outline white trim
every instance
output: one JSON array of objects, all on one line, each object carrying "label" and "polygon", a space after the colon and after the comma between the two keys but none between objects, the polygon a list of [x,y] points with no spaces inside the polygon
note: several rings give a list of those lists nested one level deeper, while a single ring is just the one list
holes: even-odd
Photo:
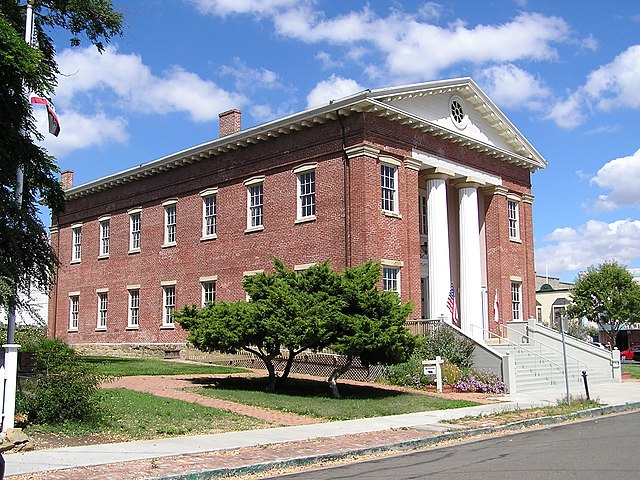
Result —
[{"label": "white trim", "polygon": [[313,262],[315,263],[311,263],[294,265],[294,271],[302,271],[317,265],[317,263]]},{"label": "white trim", "polygon": [[128,290],[138,290],[142,287],[141,286],[140,284],[136,284],[132,285],[127,285],[126,288]]},{"label": "white trim", "polygon": [[97,289],[96,290],[96,294],[104,293],[108,293],[109,289],[110,288],[99,288]]},{"label": "white trim", "polygon": [[199,278],[199,282],[202,283],[213,282],[218,280],[218,275],[215,275],[211,276],[202,276]]},{"label": "white trim", "polygon": [[81,223],[72,224],[70,227],[73,231],[73,229],[81,228],[83,225],[82,221]]},{"label": "white trim", "polygon": [[198,194],[202,197],[206,197],[217,194],[219,189],[218,187],[213,187],[215,188],[209,188],[202,191]]},{"label": "white trim", "polygon": [[518,282],[522,283],[522,278],[519,276],[510,276],[510,281],[514,282]]},{"label": "white trim", "polygon": [[457,163],[414,148],[412,151],[412,158],[422,163],[424,167],[440,167],[452,171],[454,175],[464,177],[474,177],[488,185],[500,186],[502,185],[502,181],[501,177],[484,172],[480,170]]},{"label": "white trim", "polygon": [[510,192],[506,194],[507,198],[507,199],[520,203],[522,200],[521,196],[515,193]]},{"label": "white trim", "polygon": [[127,214],[130,215],[143,212],[142,211],[142,207],[134,207],[136,208],[132,208],[128,210],[127,209]]},{"label": "white trim", "polygon": [[250,271],[244,271],[243,273],[243,277],[252,276],[262,273],[264,273],[264,270],[254,270]]},{"label": "white trim", "polygon": [[111,219],[111,215],[106,215],[98,218],[98,222],[103,222]]},{"label": "white trim", "polygon": [[396,167],[399,167],[403,165],[400,161],[393,157],[385,155],[380,155],[378,158],[379,162],[382,163]]},{"label": "white trim", "polygon": [[[448,111],[451,122],[456,128],[460,130],[464,130],[468,126],[469,122],[469,116],[466,110],[468,105],[460,96],[456,95],[452,95],[449,100],[448,107]],[[459,122],[454,119],[451,111],[451,107],[454,101],[458,103],[462,110],[463,115],[463,119]]]},{"label": "white trim", "polygon": [[71,291],[73,292],[69,292],[68,295],[69,297],[76,296],[80,296],[81,291]]},{"label": "white trim", "polygon": [[308,171],[316,170],[317,168],[318,163],[316,162],[312,162],[314,163],[306,163],[295,168],[294,168],[292,172],[297,175],[303,173],[310,172]]},{"label": "white trim", "polygon": [[252,186],[257,184],[264,183],[265,179],[265,175],[261,175],[259,176],[255,176],[248,179],[243,182],[244,185],[248,187],[248,186]]},{"label": "white trim", "polygon": [[170,198],[172,199],[168,199],[162,202],[162,206],[165,207],[177,204],[178,202],[178,198]]},{"label": "white trim", "polygon": [[404,267],[404,262],[400,260],[382,259],[381,260],[381,265],[386,266],[393,267],[397,267],[399,268]]},{"label": "white trim", "polygon": [[173,286],[177,285],[177,281],[176,280],[172,280],[170,281],[161,281],[160,285],[163,287],[168,286]]}]

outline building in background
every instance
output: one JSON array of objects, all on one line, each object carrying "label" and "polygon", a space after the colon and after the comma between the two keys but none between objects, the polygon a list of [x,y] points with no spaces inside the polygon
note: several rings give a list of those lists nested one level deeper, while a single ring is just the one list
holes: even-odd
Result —
[{"label": "building in background", "polygon": [[546,276],[536,275],[536,316],[537,322],[554,329],[559,329],[560,320],[566,313],[567,306],[571,301],[570,293],[573,283],[563,282],[557,278]]},{"label": "building in background", "polygon": [[242,131],[240,111],[234,110],[220,114],[219,138],[80,186],[73,186],[73,172],[62,172],[68,201],[66,211],[52,221],[51,238],[61,263],[49,306],[49,333],[76,345],[106,345],[126,349],[133,345],[152,345],[167,349],[182,348],[187,334],[174,321],[174,311],[186,304],[202,305],[211,300],[245,300],[242,278],[271,268],[273,255],[298,270],[328,259],[337,270],[373,259],[382,263],[382,286],[416,305],[411,318],[453,318],[447,307],[452,285],[462,330],[479,340],[500,332],[499,325],[536,316],[531,176],[547,162],[471,79],[465,78],[365,91]]}]

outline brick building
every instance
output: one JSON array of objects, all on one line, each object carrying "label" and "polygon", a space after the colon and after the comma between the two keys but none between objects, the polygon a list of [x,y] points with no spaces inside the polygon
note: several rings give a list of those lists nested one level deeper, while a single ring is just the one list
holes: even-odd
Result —
[{"label": "brick building", "polygon": [[415,303],[414,318],[446,317],[451,322],[447,301],[453,284],[462,329],[479,340],[487,336],[486,329],[498,333],[500,323],[536,317],[532,216],[531,173],[546,166],[546,161],[469,77],[363,92],[242,131],[239,110],[220,113],[220,138],[82,185],[72,186],[73,172],[62,173],[68,201],[66,212],[53,219],[50,237],[61,262],[49,307],[49,332],[76,345],[92,343],[182,345],[187,334],[173,322],[173,308],[215,300],[244,300],[243,276],[270,269],[274,255],[296,270],[329,259],[336,270],[374,258],[383,264],[383,285]]}]

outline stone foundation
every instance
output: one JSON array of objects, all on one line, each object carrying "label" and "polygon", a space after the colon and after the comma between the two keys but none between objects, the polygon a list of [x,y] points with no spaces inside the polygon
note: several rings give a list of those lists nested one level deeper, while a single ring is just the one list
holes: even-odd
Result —
[{"label": "stone foundation", "polygon": [[120,357],[150,357],[163,359],[174,358],[184,358],[184,352],[186,348],[186,343],[151,343],[145,344],[123,343],[87,343],[83,344],[73,344],[72,347],[79,353],[83,355]]}]

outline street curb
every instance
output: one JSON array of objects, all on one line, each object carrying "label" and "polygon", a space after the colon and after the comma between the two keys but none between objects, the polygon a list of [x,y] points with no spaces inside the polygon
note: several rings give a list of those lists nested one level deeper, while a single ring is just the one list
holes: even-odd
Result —
[{"label": "street curb", "polygon": [[640,410],[640,402],[625,403],[627,404],[605,406],[563,415],[533,418],[494,427],[485,427],[467,430],[462,430],[433,435],[413,440],[393,443],[372,447],[365,447],[337,452],[272,461],[239,467],[215,469],[201,472],[177,475],[155,477],[149,480],[197,480],[214,479],[259,473],[277,469],[308,466],[329,461],[334,461],[394,451],[410,451],[447,441],[474,437],[502,431],[513,431],[536,425],[552,425],[572,420],[591,418],[612,414]]}]

